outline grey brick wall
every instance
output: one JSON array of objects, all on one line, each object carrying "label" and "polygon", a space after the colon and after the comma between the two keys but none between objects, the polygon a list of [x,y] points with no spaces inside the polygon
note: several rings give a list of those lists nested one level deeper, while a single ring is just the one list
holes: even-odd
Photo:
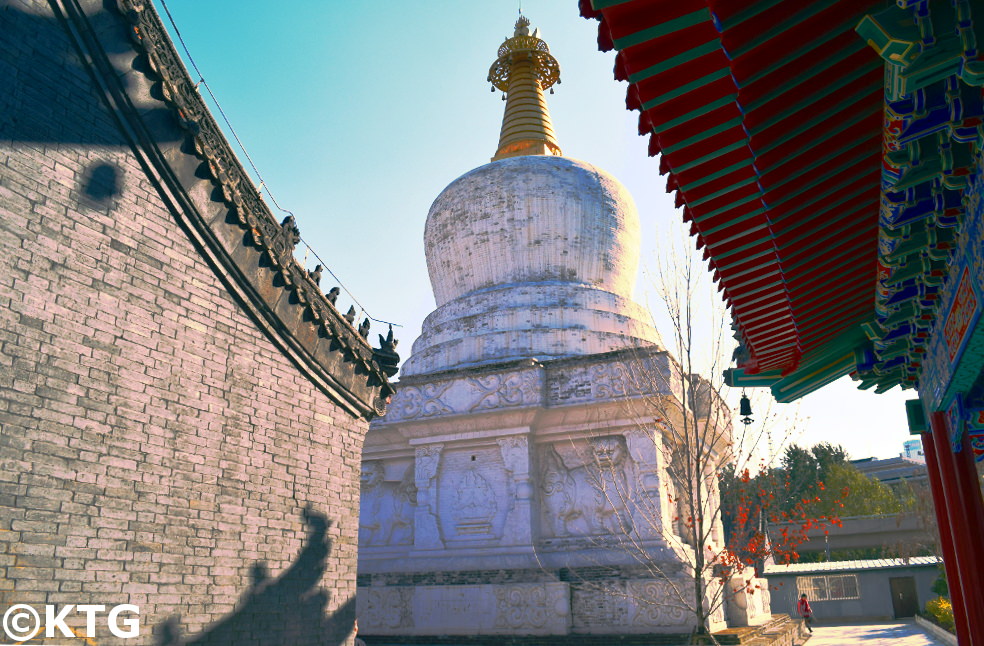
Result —
[{"label": "grey brick wall", "polygon": [[[366,421],[354,418],[313,387],[237,305],[176,224],[105,110],[62,27],[43,2],[0,4],[0,141],[0,613],[12,604],[138,604],[141,612],[141,639],[112,638],[100,620],[98,644],[177,643],[176,631],[199,644],[333,644],[345,642],[354,612],[359,461]],[[86,617],[72,614],[66,622],[82,629]]]}]

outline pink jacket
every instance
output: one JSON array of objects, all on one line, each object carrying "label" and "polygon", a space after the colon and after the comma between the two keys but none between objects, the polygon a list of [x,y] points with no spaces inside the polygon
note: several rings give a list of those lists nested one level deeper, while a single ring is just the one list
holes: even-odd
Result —
[{"label": "pink jacket", "polygon": [[812,616],[812,610],[807,599],[801,598],[798,603],[798,612],[801,617],[808,617]]}]

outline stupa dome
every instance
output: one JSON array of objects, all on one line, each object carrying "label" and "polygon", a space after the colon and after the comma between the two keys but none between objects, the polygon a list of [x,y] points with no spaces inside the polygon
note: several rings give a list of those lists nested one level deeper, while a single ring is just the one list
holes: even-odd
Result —
[{"label": "stupa dome", "polygon": [[579,285],[601,289],[629,298],[634,287],[639,258],[639,222],[636,208],[627,190],[613,176],[585,162],[557,156],[519,156],[496,161],[473,170],[451,183],[434,201],[427,218],[424,237],[429,274],[438,307],[472,292],[510,285],[548,283]]},{"label": "stupa dome", "polygon": [[628,191],[612,176],[591,164],[561,156],[542,91],[559,80],[559,69],[544,42],[518,22],[515,36],[502,44],[488,79],[508,95],[498,150],[492,162],[464,174],[444,189],[431,206],[425,226],[425,253],[437,309],[428,318],[401,373],[411,375],[527,358],[547,359],[599,353],[631,347],[660,345],[648,313],[631,300],[639,264],[639,218]]}]

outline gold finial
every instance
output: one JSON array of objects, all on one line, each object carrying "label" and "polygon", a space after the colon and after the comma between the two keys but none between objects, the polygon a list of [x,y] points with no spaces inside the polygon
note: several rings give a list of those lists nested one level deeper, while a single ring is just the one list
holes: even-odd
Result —
[{"label": "gold finial", "polygon": [[513,37],[506,39],[499,48],[497,60],[491,66],[488,78],[494,89],[503,90],[506,103],[498,148],[492,160],[525,155],[561,155],[562,153],[555,136],[543,92],[560,82],[560,68],[555,58],[550,54],[548,46],[540,37],[537,29],[530,35],[530,21],[521,14],[516,22]]},{"label": "gold finial", "polygon": [[522,15],[520,15],[515,24],[514,37],[525,36],[529,36],[529,28],[530,23],[529,19]]}]

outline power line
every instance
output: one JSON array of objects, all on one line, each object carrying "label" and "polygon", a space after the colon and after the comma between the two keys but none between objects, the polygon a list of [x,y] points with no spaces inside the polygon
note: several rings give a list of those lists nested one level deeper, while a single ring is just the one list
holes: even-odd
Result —
[{"label": "power line", "polygon": [[[294,212],[282,207],[276,199],[231,123],[197,65],[169,9],[165,0],[159,0],[167,16],[173,30],[189,62],[198,78],[195,89],[204,86],[206,90],[227,128],[245,157],[256,178],[259,182],[257,189],[261,199],[264,187],[274,206],[280,211],[294,217]],[[392,326],[401,327],[403,325],[376,318],[370,315],[365,308],[317,253],[302,237],[300,240],[319,262],[340,287],[359,308],[362,314],[372,321]]]}]

